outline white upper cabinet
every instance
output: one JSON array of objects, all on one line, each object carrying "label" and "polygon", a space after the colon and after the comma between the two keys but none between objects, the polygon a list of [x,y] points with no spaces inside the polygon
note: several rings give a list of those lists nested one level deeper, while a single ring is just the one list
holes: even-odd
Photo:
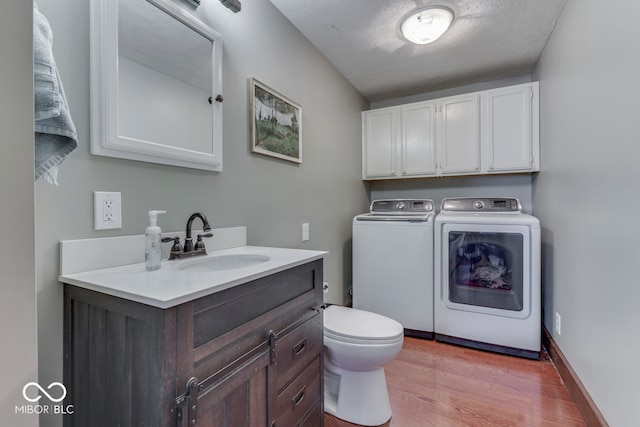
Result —
[{"label": "white upper cabinet", "polygon": [[400,152],[398,156],[401,160],[400,166],[401,176],[405,177],[424,176],[436,175],[436,136],[435,113],[436,107],[435,102],[421,102],[400,107]]},{"label": "white upper cabinet", "polygon": [[438,102],[438,112],[439,116],[437,132],[438,148],[438,171],[440,175],[476,174],[480,172],[480,107],[478,94],[472,94],[445,98]]},{"label": "white upper cabinet", "polygon": [[484,151],[483,172],[488,173],[503,173],[529,171],[539,171],[539,97],[538,82],[486,91],[482,93],[483,123],[483,147]]},{"label": "white upper cabinet", "polygon": [[398,178],[532,172],[539,170],[539,113],[538,82],[515,86],[367,111],[363,112],[363,179],[394,179]]},{"label": "white upper cabinet", "polygon": [[408,104],[398,107],[391,107],[362,112],[363,140],[363,179],[378,179],[431,176],[436,174],[435,142],[435,116],[436,106],[432,101]]},{"label": "white upper cabinet", "polygon": [[394,107],[364,112],[362,116],[363,142],[363,156],[362,160],[363,172],[363,178],[370,178],[370,179],[394,177],[397,175],[396,166],[397,124],[397,109]]}]

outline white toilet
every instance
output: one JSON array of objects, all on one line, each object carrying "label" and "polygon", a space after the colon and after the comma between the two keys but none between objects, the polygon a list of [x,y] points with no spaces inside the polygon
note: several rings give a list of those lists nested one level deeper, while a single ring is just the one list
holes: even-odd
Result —
[{"label": "white toilet", "polygon": [[324,310],[324,344],[325,348],[324,367],[324,407],[326,412],[348,422],[365,426],[376,426],[386,423],[391,417],[391,411],[383,367],[397,356],[403,344],[404,330],[401,324],[387,317],[367,311],[333,305]]}]

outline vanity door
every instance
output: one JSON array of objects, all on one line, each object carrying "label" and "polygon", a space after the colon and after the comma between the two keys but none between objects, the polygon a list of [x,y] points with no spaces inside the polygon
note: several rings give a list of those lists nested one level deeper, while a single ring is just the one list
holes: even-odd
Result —
[{"label": "vanity door", "polygon": [[267,348],[235,366],[229,368],[228,370],[215,375],[200,384],[195,384],[194,388],[197,392],[196,398],[191,397],[189,401],[177,410],[177,427],[217,427],[222,426],[245,427],[263,427],[268,425],[269,409],[269,403],[265,396],[268,385],[270,362],[270,350]]}]

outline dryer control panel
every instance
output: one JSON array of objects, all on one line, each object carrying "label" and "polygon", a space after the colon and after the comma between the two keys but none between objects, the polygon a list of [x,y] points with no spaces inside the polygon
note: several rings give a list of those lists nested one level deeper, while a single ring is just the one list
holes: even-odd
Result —
[{"label": "dryer control panel", "polygon": [[519,200],[516,198],[453,198],[451,199],[443,199],[441,207],[442,211],[475,212],[520,212],[521,208]]}]

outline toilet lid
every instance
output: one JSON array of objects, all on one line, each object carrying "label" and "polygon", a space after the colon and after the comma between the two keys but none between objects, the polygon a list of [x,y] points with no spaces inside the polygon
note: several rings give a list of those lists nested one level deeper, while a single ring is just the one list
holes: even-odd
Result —
[{"label": "toilet lid", "polygon": [[403,327],[399,322],[384,316],[374,313],[362,310],[333,305],[324,310],[324,328],[325,334],[335,339],[346,341],[362,341],[362,340],[379,342],[384,341],[386,342],[395,340],[403,336],[404,331]]}]

